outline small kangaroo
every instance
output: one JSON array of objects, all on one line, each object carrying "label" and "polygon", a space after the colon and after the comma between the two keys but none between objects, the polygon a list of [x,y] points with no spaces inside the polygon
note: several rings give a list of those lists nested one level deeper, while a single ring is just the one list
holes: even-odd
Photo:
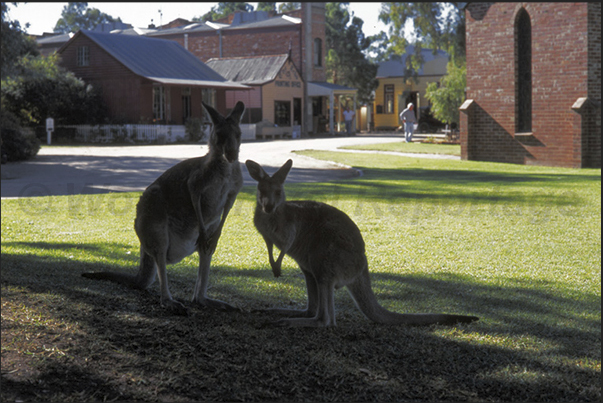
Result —
[{"label": "small kangaroo", "polygon": [[238,102],[228,117],[224,117],[209,105],[203,104],[214,125],[208,142],[209,150],[205,156],[185,160],[168,169],[145,190],[139,199],[135,221],[135,230],[140,242],[140,265],[137,275],[109,272],[83,273],[85,278],[114,281],[137,289],[146,289],[152,284],[158,273],[162,305],[175,314],[185,315],[187,311],[183,304],[173,299],[168,286],[166,265],[176,263],[197,250],[199,257],[199,268],[192,301],[206,307],[229,310],[234,308],[225,302],[208,298],[206,294],[208,286],[210,263],[227,217],[243,184],[242,173],[238,159],[241,140],[240,120],[245,110],[244,103]]},{"label": "small kangaroo", "polygon": [[[363,238],[356,224],[343,212],[327,204],[311,201],[286,201],[283,184],[292,166],[292,160],[288,160],[273,176],[268,175],[258,163],[247,159],[246,165],[251,177],[257,181],[257,200],[254,218],[254,224],[266,243],[271,267],[275,277],[280,277],[282,260],[285,254],[293,258],[298,264],[306,279],[308,302],[306,310],[272,309],[268,311],[291,316],[275,323],[279,325],[314,327],[335,326],[334,289],[346,286],[360,311],[369,319],[382,324],[428,325],[435,324],[451,325],[457,323],[466,323],[478,320],[478,317],[470,316],[439,314],[401,314],[388,311],[379,304],[372,290]],[[281,250],[276,261],[273,255],[273,244]]]}]

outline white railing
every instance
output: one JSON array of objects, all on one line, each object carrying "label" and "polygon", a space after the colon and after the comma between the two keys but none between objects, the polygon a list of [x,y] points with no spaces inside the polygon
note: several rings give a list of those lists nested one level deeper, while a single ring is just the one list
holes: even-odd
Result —
[{"label": "white railing", "polygon": [[[82,125],[60,126],[67,128],[72,128],[76,130],[75,139],[82,142],[92,143],[128,142],[141,143],[154,143],[163,144],[186,140],[187,136],[184,125],[154,125],[126,124],[124,125]],[[256,124],[241,124],[242,140],[255,140],[256,136]],[[204,126],[205,135],[203,136],[205,142],[209,137],[211,126]]]},{"label": "white railing", "polygon": [[242,140],[255,140],[256,138],[256,124],[240,124],[240,128],[242,133]]}]

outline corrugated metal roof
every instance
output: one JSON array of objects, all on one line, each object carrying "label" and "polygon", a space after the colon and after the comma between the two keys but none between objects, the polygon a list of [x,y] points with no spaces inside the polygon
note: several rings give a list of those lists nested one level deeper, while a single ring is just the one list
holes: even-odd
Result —
[{"label": "corrugated metal roof", "polygon": [[216,27],[211,25],[204,22],[197,22],[184,26],[177,27],[165,29],[156,29],[146,34],[148,36],[155,36],[175,34],[180,34],[197,32],[206,31],[216,31]]},{"label": "corrugated metal roof", "polygon": [[238,25],[231,25],[224,28],[225,31],[228,30],[247,29],[262,28],[284,26],[293,26],[301,24],[301,20],[293,17],[285,16],[281,15],[265,20],[253,22],[246,23],[242,23]]},{"label": "corrugated metal roof", "polygon": [[[406,60],[407,56],[415,53],[415,46],[410,45],[404,50],[406,50],[405,54],[400,57],[393,58],[390,60],[379,63],[377,78],[382,77],[403,77],[406,69]],[[448,59],[448,55],[445,51],[439,50],[434,54],[432,49],[421,48],[421,54],[425,63],[427,63],[440,58]],[[418,72],[419,76],[423,74],[423,67]],[[441,74],[445,74],[445,70],[444,72]]]},{"label": "corrugated metal roof", "polygon": [[54,44],[61,44],[67,42],[75,34],[69,33],[67,34],[54,35],[42,38],[36,39],[36,41],[39,45]]},{"label": "corrugated metal roof", "polygon": [[243,83],[249,85],[261,85],[275,80],[278,74],[288,59],[288,55],[284,55],[264,56],[211,59],[207,61],[207,65],[224,77],[230,81]]},{"label": "corrugated metal roof", "polygon": [[338,94],[353,94],[357,92],[357,89],[336,84],[325,82],[317,82],[313,81],[308,83],[308,96],[328,96]]},{"label": "corrugated metal roof", "polygon": [[132,35],[119,35],[86,31],[81,30],[77,33],[88,37],[134,73],[155,81],[164,80],[184,80],[191,85],[203,85],[210,86],[215,85],[223,87],[231,86],[237,88],[241,88],[241,84],[229,83],[226,79],[199,60],[175,41]]},{"label": "corrugated metal roof", "polygon": [[217,31],[221,29],[222,31],[245,29],[251,29],[270,28],[284,26],[293,26],[301,24],[301,19],[300,19],[284,15],[271,18],[258,20],[244,21],[231,25],[220,23],[211,22],[211,21],[193,23],[189,25],[167,29],[159,29],[146,34],[148,36],[155,36],[190,33],[205,31]]}]

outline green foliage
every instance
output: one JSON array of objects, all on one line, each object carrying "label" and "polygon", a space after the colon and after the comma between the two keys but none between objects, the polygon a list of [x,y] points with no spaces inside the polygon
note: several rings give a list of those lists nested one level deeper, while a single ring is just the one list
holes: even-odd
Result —
[{"label": "green foliage", "polygon": [[436,119],[446,123],[459,122],[459,108],[464,100],[464,92],[466,79],[465,56],[465,24],[464,13],[459,3],[395,3],[387,2],[382,4],[379,19],[389,26],[389,35],[382,34],[371,49],[378,54],[377,60],[387,60],[392,55],[401,55],[405,53],[408,42],[404,35],[408,24],[412,22],[414,29],[412,33],[416,40],[415,45],[415,54],[408,57],[412,70],[416,72],[422,65],[421,48],[446,51],[449,55],[451,60],[447,67],[447,76],[441,79],[439,88],[436,83],[430,83],[427,88],[426,95],[432,104],[431,111]]},{"label": "green foliage", "polygon": [[258,2],[257,6],[256,11],[261,11],[272,12],[276,13],[276,2]]},{"label": "green foliage", "polygon": [[466,67],[463,59],[461,66],[451,60],[447,66],[447,75],[441,78],[439,87],[436,83],[429,83],[426,90],[426,98],[432,103],[431,111],[436,118],[445,123],[459,123],[459,109],[465,99],[466,75]]},{"label": "green foliage", "polygon": [[391,54],[403,55],[408,44],[405,36],[405,30],[407,23],[412,23],[414,28],[412,35],[416,38],[416,42],[421,43],[425,48],[446,50],[452,57],[464,57],[465,30],[464,13],[460,7],[459,3],[437,3],[433,2],[401,3],[383,2],[381,6],[379,19],[389,26],[388,46],[384,58],[388,59]]},{"label": "green foliage", "polygon": [[279,13],[284,13],[300,9],[301,7],[301,2],[284,2],[280,4],[279,3],[278,9]]},{"label": "green foliage", "polygon": [[[27,55],[35,56],[39,55],[35,41],[24,34],[18,21],[7,21],[8,3],[1,2],[1,9],[1,78],[3,81],[6,77],[20,74],[22,72],[16,62],[21,57]],[[14,8],[19,5],[13,4]]]},{"label": "green foliage", "polygon": [[326,47],[327,51],[326,64],[326,70],[328,79],[331,83],[358,88],[358,102],[367,103],[372,101],[373,91],[377,88],[378,84],[376,77],[378,66],[367,59],[364,53],[371,45],[371,38],[366,38],[362,30],[363,21],[355,16],[351,16],[348,7],[348,3],[326,3]]},{"label": "green foliage", "polygon": [[40,142],[34,134],[26,132],[20,125],[19,120],[13,114],[2,108],[0,111],[0,122],[2,163],[7,162],[15,162],[29,159],[37,155],[40,149]]},{"label": "green foliage", "polygon": [[23,124],[34,126],[41,124],[47,117],[53,117],[56,123],[65,124],[92,124],[99,123],[106,115],[103,101],[98,91],[58,65],[58,56],[54,55],[46,57],[40,56],[36,57],[26,56],[19,59],[16,64],[22,73],[17,76],[8,77],[1,82],[2,106],[19,118]]},{"label": "green foliage", "polygon": [[212,7],[211,10],[202,16],[193,18],[193,21],[215,21],[227,17],[232,13],[237,12],[235,11],[249,12],[253,11],[253,6],[245,2],[218,2],[217,5]]},{"label": "green foliage", "polygon": [[88,2],[70,2],[65,6],[63,8],[61,17],[57,22],[54,28],[54,32],[59,33],[63,33],[76,32],[81,29],[89,30],[93,29],[98,25],[104,23],[121,22],[120,18],[114,18],[110,15],[106,14],[95,8],[88,8]]}]

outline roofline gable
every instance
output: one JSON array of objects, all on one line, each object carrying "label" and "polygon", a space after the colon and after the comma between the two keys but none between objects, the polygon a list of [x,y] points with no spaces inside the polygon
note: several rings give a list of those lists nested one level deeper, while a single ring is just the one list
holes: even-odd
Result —
[{"label": "roofline gable", "polygon": [[229,81],[194,56],[177,42],[164,39],[142,36],[118,35],[80,30],[65,44],[58,51],[59,55],[67,47],[83,35],[89,39],[126,68],[136,75],[147,78],[151,77],[175,80],[224,83]]},{"label": "roofline gable", "polygon": [[276,59],[273,63],[278,63],[277,68],[270,71],[270,75],[253,79],[247,79],[237,80],[234,82],[240,82],[249,85],[263,85],[271,82],[277,79],[277,75],[287,63],[290,63],[292,67],[300,78],[300,81],[304,81],[302,77],[294,63],[292,62],[290,54],[279,54],[277,55],[269,55],[247,56],[237,57],[215,58],[210,59],[207,61],[208,65],[216,64],[221,62],[236,61],[241,61],[238,72],[237,70],[235,74],[230,74],[226,76],[234,75],[229,80],[235,80],[240,71],[247,69],[248,65],[243,62],[261,59]]}]

